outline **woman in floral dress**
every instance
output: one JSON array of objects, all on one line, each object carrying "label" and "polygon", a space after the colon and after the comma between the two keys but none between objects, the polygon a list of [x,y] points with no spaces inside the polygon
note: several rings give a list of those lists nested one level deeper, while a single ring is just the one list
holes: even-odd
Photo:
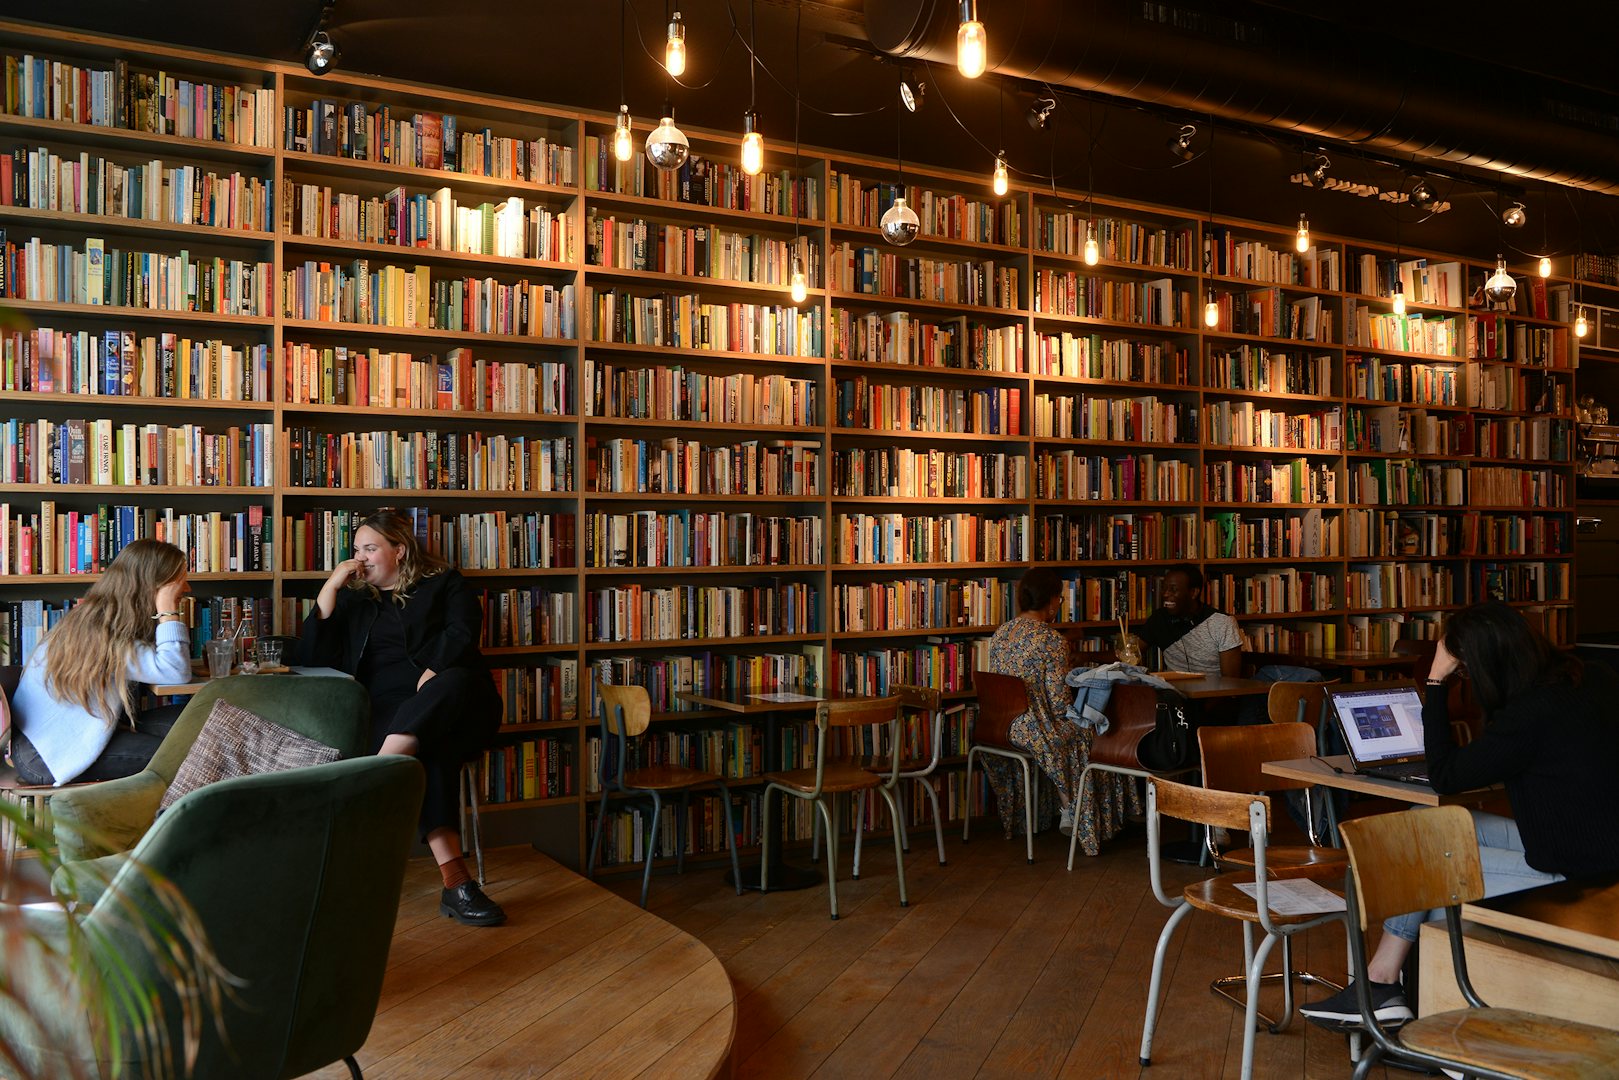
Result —
[{"label": "woman in floral dress", "polygon": [[[1017,587],[1018,616],[999,627],[990,640],[988,666],[992,672],[1020,677],[1028,690],[1029,710],[1012,722],[1009,733],[1012,744],[1030,754],[1054,785],[1061,808],[1059,826],[1065,835],[1077,828],[1080,845],[1088,856],[1098,854],[1101,841],[1120,831],[1126,815],[1141,813],[1141,799],[1134,784],[1108,773],[1092,772],[1087,790],[1080,792],[1079,785],[1094,733],[1071,722],[1063,715],[1074,693],[1063,680],[1069,667],[1067,642],[1053,624],[1061,609],[1061,581],[1053,569],[1038,566],[1026,572]],[[984,762],[1004,828],[1009,836],[1024,821],[1021,784],[1012,762],[991,757]],[[1050,822],[1050,801],[1042,796],[1036,813],[1037,827],[1045,828]]]}]

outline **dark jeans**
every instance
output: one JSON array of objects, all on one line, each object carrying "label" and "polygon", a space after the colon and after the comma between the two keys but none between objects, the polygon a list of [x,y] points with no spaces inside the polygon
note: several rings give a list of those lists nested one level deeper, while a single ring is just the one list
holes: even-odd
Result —
[{"label": "dark jeans", "polygon": [[[185,706],[177,704],[157,707],[141,711],[134,731],[122,725],[115,730],[111,740],[97,759],[70,782],[93,782],[123,778],[143,771]],[[55,779],[22,730],[15,730],[12,737],[11,756],[20,779],[29,784],[54,785]]]},{"label": "dark jeans", "polygon": [[374,753],[389,734],[411,734],[419,740],[418,758],[424,766],[427,781],[419,823],[421,838],[442,827],[459,828],[459,781],[461,766],[491,745],[502,715],[502,703],[490,677],[485,671],[466,668],[451,668],[438,673],[419,690],[402,699],[373,699],[372,748]]}]

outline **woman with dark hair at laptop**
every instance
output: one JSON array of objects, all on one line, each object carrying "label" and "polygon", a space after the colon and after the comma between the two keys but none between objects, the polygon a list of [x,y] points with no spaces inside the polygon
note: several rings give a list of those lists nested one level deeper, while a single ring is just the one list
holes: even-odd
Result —
[{"label": "woman with dark hair at laptop", "polygon": [[[1513,818],[1473,810],[1487,897],[1507,894],[1567,879],[1601,880],[1619,877],[1619,783],[1619,720],[1613,708],[1619,697],[1619,675],[1602,663],[1587,663],[1552,644],[1508,604],[1489,600],[1454,613],[1448,621],[1429,675],[1422,718],[1430,784],[1441,795],[1502,783],[1505,787]],[[1401,1021],[1412,1016],[1397,979],[1422,923],[1438,913],[1416,912],[1384,921],[1385,932],[1367,968],[1375,1014],[1380,1021]],[[1463,746],[1455,743],[1449,719],[1449,688],[1453,678],[1466,679],[1485,719],[1482,733]],[[1300,1011],[1324,1026],[1355,1026],[1361,1017],[1351,988]]]}]

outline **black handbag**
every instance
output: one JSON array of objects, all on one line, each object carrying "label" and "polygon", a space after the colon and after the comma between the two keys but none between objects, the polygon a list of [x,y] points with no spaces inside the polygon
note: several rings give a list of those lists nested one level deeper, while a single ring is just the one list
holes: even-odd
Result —
[{"label": "black handbag", "polygon": [[1119,683],[1114,686],[1108,705],[1109,731],[1093,740],[1090,759],[1096,763],[1155,772],[1171,771],[1188,767],[1194,754],[1194,742],[1184,697],[1175,691],[1165,691],[1145,684]]}]

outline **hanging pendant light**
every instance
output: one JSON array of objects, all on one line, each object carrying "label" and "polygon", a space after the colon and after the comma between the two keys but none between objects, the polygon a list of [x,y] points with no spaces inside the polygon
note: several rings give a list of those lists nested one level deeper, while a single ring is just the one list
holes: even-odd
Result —
[{"label": "hanging pendant light", "polygon": [[621,110],[616,122],[614,140],[614,156],[620,162],[628,162],[634,154],[631,119],[627,105],[621,105]]},{"label": "hanging pendant light", "polygon": [[645,152],[648,159],[656,168],[666,171],[678,170],[688,159],[690,151],[689,141],[682,131],[675,125],[672,115],[665,115],[646,140]]},{"label": "hanging pendant light", "polygon": [[[905,197],[901,194],[896,197],[893,203],[882,215],[879,222],[879,230],[885,240],[896,246],[906,246],[915,240],[920,230],[919,216],[907,204]],[[901,192],[905,190],[903,171],[903,158],[901,138],[903,127],[903,112],[896,109],[896,161],[898,176],[898,185]]]},{"label": "hanging pendant light", "polygon": [[1495,270],[1485,282],[1484,289],[1487,299],[1498,309],[1506,309],[1514,298],[1517,290],[1517,284],[1508,272],[1506,262],[1503,256],[1498,254]]},{"label": "hanging pendant light", "polygon": [[802,304],[807,298],[807,279],[804,271],[802,257],[795,253],[792,260],[792,267],[790,279],[791,299],[794,304]]},{"label": "hanging pendant light", "polygon": [[1550,278],[1552,271],[1552,260],[1547,256],[1542,256],[1539,261],[1537,269],[1540,277],[1545,278]]},{"label": "hanging pendant light", "polygon": [[676,7],[667,28],[665,67],[671,77],[677,78],[683,74],[687,65],[686,31],[680,11]]},{"label": "hanging pendant light", "polygon": [[1204,310],[1204,322],[1207,327],[1214,328],[1218,326],[1220,321],[1220,310],[1213,290],[1211,287],[1207,293],[1207,298]]},{"label": "hanging pendant light", "polygon": [[1099,245],[1097,239],[1094,221],[1089,221],[1087,225],[1087,235],[1083,248],[1083,259],[1086,265],[1091,266],[1097,265],[1100,259]]},{"label": "hanging pendant light", "polygon": [[987,38],[984,26],[977,18],[976,0],[960,0],[960,20],[957,36],[957,70],[965,77],[970,79],[980,77],[987,68]]},{"label": "hanging pendant light", "polygon": [[1297,252],[1302,254],[1308,252],[1311,246],[1309,222],[1306,214],[1302,212],[1299,216],[1299,224],[1296,232],[1295,247]]},{"label": "hanging pendant light", "polygon": [[743,172],[751,176],[760,174],[763,166],[764,142],[757,128],[758,119],[756,113],[750,110],[744,114],[744,133],[741,145],[740,162]]},{"label": "hanging pendant light", "polygon": [[1397,315],[1403,315],[1406,311],[1406,300],[1402,281],[1397,276],[1392,287],[1392,312]]},{"label": "hanging pendant light", "polygon": [[1578,311],[1578,314],[1574,324],[1574,332],[1576,337],[1584,339],[1588,334],[1589,330],[1589,323],[1585,306],[1581,305]]},{"label": "hanging pendant light", "polygon": [[1003,151],[997,155],[992,176],[992,190],[996,196],[1005,196],[1009,189],[1009,175]]}]

